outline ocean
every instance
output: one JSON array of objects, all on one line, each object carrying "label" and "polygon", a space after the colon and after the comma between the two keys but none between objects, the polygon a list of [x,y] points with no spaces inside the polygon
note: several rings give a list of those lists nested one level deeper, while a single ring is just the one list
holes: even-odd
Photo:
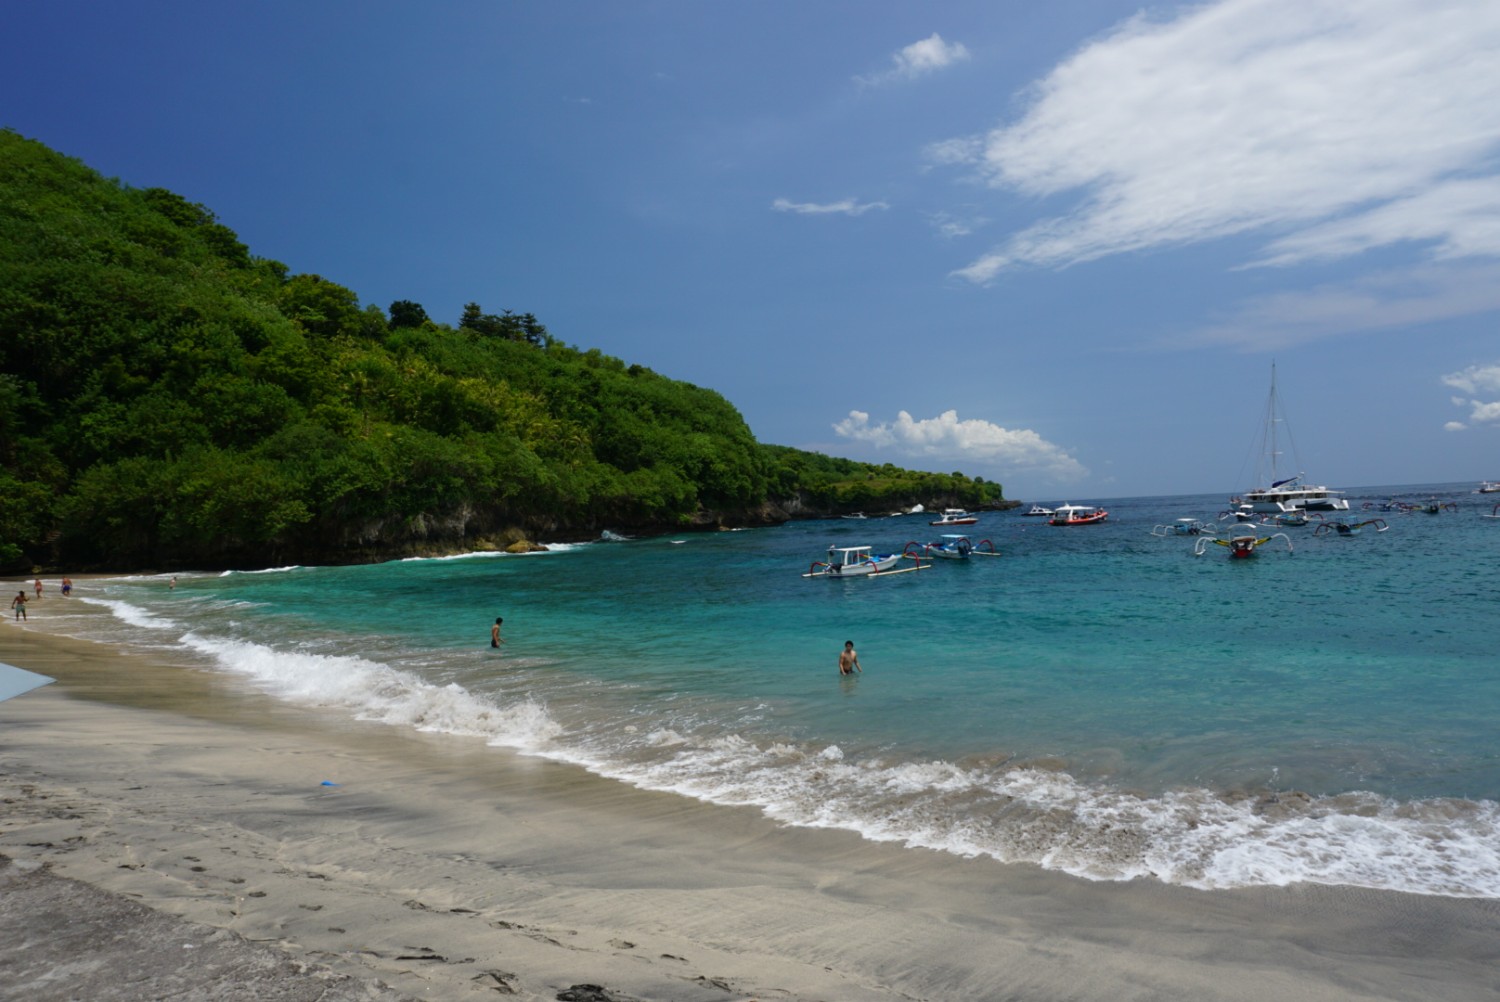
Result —
[{"label": "ocean", "polygon": [[[844,829],[911,847],[1043,867],[1097,880],[1152,879],[1206,890],[1310,882],[1455,896],[1500,898],[1500,601],[1500,519],[1485,518],[1500,495],[1473,495],[1471,483],[1352,489],[1352,520],[1381,519],[1355,535],[1287,527],[1251,560],[1231,560],[1225,548],[1151,530],[1185,517],[1212,521],[1227,505],[1220,495],[1070,500],[1109,508],[1108,522],[1062,529],[1017,511],[984,513],[965,531],[1003,554],[872,579],[802,578],[832,544],[891,552],[945,533],[920,515],[797,522],[773,528],[557,545],[545,553],[417,559],[350,567],[287,567],[253,571],[87,579],[68,603],[47,601],[35,627],[132,648],[288,702],[383,726],[440,732],[577,766],[629,785],[727,805],[752,805],[783,824]],[[1389,501],[1435,497],[1453,504],[1435,514],[1380,509]],[[864,674],[840,677],[836,658],[846,639],[856,644]],[[489,648],[490,624],[504,616],[503,648]]]}]

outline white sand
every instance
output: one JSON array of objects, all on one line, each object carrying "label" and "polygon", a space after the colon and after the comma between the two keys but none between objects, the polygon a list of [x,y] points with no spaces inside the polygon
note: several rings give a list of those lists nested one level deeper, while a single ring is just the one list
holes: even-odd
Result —
[{"label": "white sand", "polygon": [[516,756],[466,739],[415,734],[284,706],[215,676],[5,623],[0,626],[0,660],[59,680],[0,704],[0,852],[198,923],[224,928],[347,975],[384,983],[420,999],[516,996],[547,1000],[574,983],[600,984],[623,999],[1235,1000],[1478,999],[1500,992],[1500,903],[1310,886],[1205,893],[1150,882],[1094,883],[1036,869],[868,843],[849,833],[782,829],[752,810],[716,807],[632,789],[569,767]]}]

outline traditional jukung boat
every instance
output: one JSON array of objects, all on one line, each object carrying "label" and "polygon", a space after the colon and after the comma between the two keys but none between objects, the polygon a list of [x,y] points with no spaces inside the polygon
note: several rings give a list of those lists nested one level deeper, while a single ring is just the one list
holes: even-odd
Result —
[{"label": "traditional jukung boat", "polygon": [[838,547],[830,546],[827,561],[817,561],[812,564],[808,573],[803,574],[803,578],[820,577],[845,578],[871,576],[884,576],[922,569],[931,565],[918,560],[914,566],[898,567],[903,554],[873,554],[871,546]]},{"label": "traditional jukung boat", "polygon": [[1375,525],[1377,533],[1386,531],[1389,527],[1383,519],[1375,518],[1355,523],[1351,523],[1340,520],[1331,520],[1319,525],[1315,531],[1315,536],[1319,536],[1331,531],[1341,536],[1350,536],[1359,534],[1364,527]]},{"label": "traditional jukung boat", "polygon": [[951,508],[946,508],[940,518],[928,524],[932,526],[961,525],[977,524],[978,518],[963,509]]},{"label": "traditional jukung boat", "polygon": [[1108,511],[1094,506],[1065,504],[1055,509],[1053,516],[1049,520],[1049,524],[1056,526],[1068,526],[1090,524],[1104,521],[1108,516]]},{"label": "traditional jukung boat", "polygon": [[912,559],[928,558],[933,559],[951,559],[964,560],[972,556],[1000,556],[989,539],[984,539],[975,544],[966,535],[944,534],[938,542],[923,544],[914,541],[907,544],[902,555]]},{"label": "traditional jukung boat", "polygon": [[1216,534],[1216,527],[1209,523],[1200,520],[1184,517],[1171,524],[1159,524],[1153,527],[1152,534],[1158,536]]},{"label": "traditional jukung boat", "polygon": [[1206,549],[1206,545],[1211,543],[1228,548],[1230,559],[1245,559],[1256,556],[1256,552],[1259,547],[1277,538],[1285,541],[1289,555],[1293,552],[1290,537],[1283,533],[1276,533],[1269,536],[1259,537],[1252,535],[1237,535],[1226,540],[1206,537],[1200,538],[1194,548],[1194,556],[1202,556]]}]

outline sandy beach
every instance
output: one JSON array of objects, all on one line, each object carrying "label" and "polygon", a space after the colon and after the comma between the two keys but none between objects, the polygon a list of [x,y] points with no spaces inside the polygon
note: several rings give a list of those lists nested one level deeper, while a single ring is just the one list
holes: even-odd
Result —
[{"label": "sandy beach", "polygon": [[[506,753],[463,738],[413,733],[286,706],[208,673],[7,622],[0,629],[0,660],[58,681],[0,704],[0,851],[6,881],[42,873],[84,884],[211,934],[275,952],[315,990],[358,983],[370,998],[566,997],[573,985],[596,985],[614,999],[729,1000],[1001,999],[1030,1000],[1470,1000],[1500,993],[1500,903],[1309,885],[1205,893],[1144,880],[1099,884],[1032,868],[870,843],[846,832],[781,828],[754,810],[708,806],[674,795],[642,792],[567,766]],[[0,977],[0,999],[71,998],[66,970],[38,975],[35,959],[61,947],[12,939],[0,952],[0,971],[29,971],[25,986]],[[144,998],[128,980],[101,998]],[[91,948],[86,942],[68,945],[82,964]],[[33,884],[28,893],[75,899]],[[172,997],[228,998],[205,991]]]}]

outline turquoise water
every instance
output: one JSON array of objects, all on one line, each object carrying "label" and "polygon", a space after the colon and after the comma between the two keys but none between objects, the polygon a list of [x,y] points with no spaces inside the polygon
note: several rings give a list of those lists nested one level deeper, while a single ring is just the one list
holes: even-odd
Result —
[{"label": "turquoise water", "polygon": [[[1213,519],[1225,501],[1211,496],[1113,499],[1108,523],[1061,529],[1015,512],[983,514],[969,532],[1004,554],[877,579],[802,579],[830,545],[872,544],[879,553],[939,536],[923,517],[801,522],[770,529],[569,545],[544,554],[403,561],[371,566],[196,575],[109,580],[84,597],[111,616],[78,616],[72,632],[174,651],[285,699],[398,726],[446,731],[580,765],[624,782],[722,803],[749,803],[790,824],[848,828],[877,839],[1054,868],[1097,879],[1147,877],[1205,888],[1309,881],[1449,894],[1500,897],[1500,667],[1492,651],[1500,626],[1500,519],[1486,519],[1495,499],[1469,494],[1470,484],[1350,491],[1355,517],[1384,519],[1353,537],[1292,527],[1251,560],[1229,560],[1225,549],[1150,531],[1181,517]],[[1459,505],[1438,514],[1360,511],[1362,504],[1436,495]],[[839,678],[836,654],[854,639],[865,674]],[[488,649],[489,624],[505,616],[503,652]]]}]

